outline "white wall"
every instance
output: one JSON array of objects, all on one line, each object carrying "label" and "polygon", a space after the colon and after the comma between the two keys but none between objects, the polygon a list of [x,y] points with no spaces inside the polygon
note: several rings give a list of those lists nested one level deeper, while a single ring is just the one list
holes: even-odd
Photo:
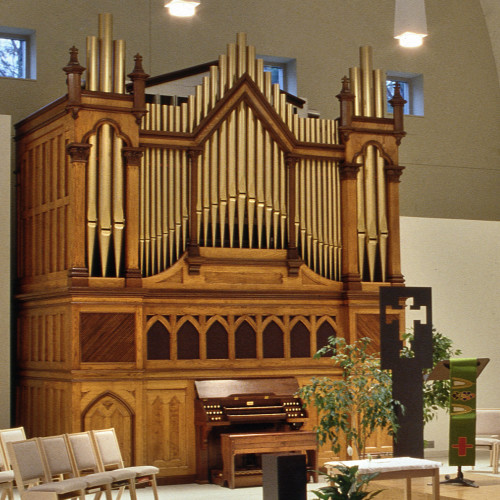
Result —
[{"label": "white wall", "polygon": [[0,345],[0,428],[10,426],[10,342],[11,337],[10,318],[11,297],[10,292],[10,270],[11,240],[10,236],[11,230],[11,204],[10,200],[11,180],[11,117],[6,115],[0,115],[0,211],[1,215],[0,220],[0,260],[3,264],[1,276],[0,297],[0,323],[2,331]]},{"label": "white wall", "polygon": [[[500,375],[500,221],[487,221],[401,217],[402,266],[407,286],[428,286],[432,288],[433,323],[436,329],[454,341],[454,347],[461,349],[463,357],[481,357],[490,358],[490,362],[478,380],[478,407],[500,407],[500,392],[497,385]],[[436,421],[426,426],[425,440],[434,440],[436,450],[447,450],[449,415],[443,412]]]}]

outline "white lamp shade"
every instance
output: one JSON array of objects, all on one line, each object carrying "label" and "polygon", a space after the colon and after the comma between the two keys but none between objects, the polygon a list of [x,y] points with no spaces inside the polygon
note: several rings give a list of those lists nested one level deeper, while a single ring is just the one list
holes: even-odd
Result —
[{"label": "white lamp shade", "polygon": [[181,0],[173,0],[168,3],[164,6],[169,9],[169,13],[174,16],[179,17],[191,17],[195,14],[195,10],[199,3],[195,1]]},{"label": "white lamp shade", "polygon": [[401,45],[405,47],[416,47],[421,45],[424,37],[427,36],[427,29],[425,7],[424,0],[396,0],[395,5],[395,14],[394,37],[399,39]]}]

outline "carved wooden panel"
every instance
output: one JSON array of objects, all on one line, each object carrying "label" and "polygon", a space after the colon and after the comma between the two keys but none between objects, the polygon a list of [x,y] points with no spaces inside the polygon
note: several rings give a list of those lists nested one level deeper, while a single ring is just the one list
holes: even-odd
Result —
[{"label": "carved wooden panel", "polygon": [[80,315],[80,336],[81,356],[82,362],[134,362],[136,354],[135,335],[135,315],[127,313],[82,313]]},{"label": "carved wooden panel", "polygon": [[20,417],[16,424],[24,426],[27,436],[35,436],[56,435],[72,431],[71,424],[72,411],[71,406],[71,383],[51,380],[22,380],[19,385],[16,403]]},{"label": "carved wooden panel", "polygon": [[134,425],[135,415],[133,409],[119,396],[113,392],[105,392],[97,397],[82,413],[82,426],[84,430],[114,428],[116,432],[123,458],[126,465],[132,465],[134,462]]},{"label": "carved wooden panel", "polygon": [[20,183],[24,188],[20,194],[19,230],[18,235],[20,248],[24,249],[18,261],[18,275],[23,278],[36,277],[64,270],[68,268],[67,247],[68,240],[67,233],[68,227],[69,181],[68,165],[65,152],[66,141],[63,127],[59,125],[25,146],[20,163]]},{"label": "carved wooden panel", "polygon": [[68,345],[70,337],[67,333],[69,328],[68,323],[67,313],[65,308],[53,308],[46,307],[27,310],[18,317],[18,330],[19,334],[18,349],[18,361],[23,364],[37,362],[62,364],[67,361]]},{"label": "carved wooden panel", "polygon": [[271,315],[253,314],[242,316],[190,316],[148,316],[146,331],[148,360],[159,360],[216,359],[221,360],[244,359],[273,359],[308,358],[328,342],[328,338],[337,334],[337,325],[334,316],[297,316],[287,315],[279,316]]},{"label": "carved wooden panel", "polygon": [[146,444],[146,462],[160,468],[160,474],[166,473],[178,475],[194,474],[194,419],[193,412],[194,398],[193,391],[188,387],[173,388],[169,387],[161,388],[153,388],[159,385],[154,382],[153,387],[146,390],[145,401],[145,412],[146,430],[144,437]]}]

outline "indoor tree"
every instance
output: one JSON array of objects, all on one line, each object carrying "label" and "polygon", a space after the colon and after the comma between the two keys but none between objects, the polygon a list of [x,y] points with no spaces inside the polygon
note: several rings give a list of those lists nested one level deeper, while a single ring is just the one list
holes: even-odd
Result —
[{"label": "indoor tree", "polygon": [[355,448],[358,456],[363,457],[367,439],[377,429],[384,429],[394,437],[398,427],[395,406],[402,406],[392,398],[392,381],[390,371],[380,369],[380,360],[377,355],[367,352],[371,339],[364,337],[351,344],[346,343],[345,339],[331,336],[327,345],[314,354],[316,358],[331,354],[330,358],[341,371],[338,378],[312,378],[310,383],[302,387],[298,393],[307,405],[314,405],[318,411],[319,421],[316,429],[319,443],[323,444],[330,439],[333,452],[339,453],[341,446],[340,436],[345,436],[348,446]]}]

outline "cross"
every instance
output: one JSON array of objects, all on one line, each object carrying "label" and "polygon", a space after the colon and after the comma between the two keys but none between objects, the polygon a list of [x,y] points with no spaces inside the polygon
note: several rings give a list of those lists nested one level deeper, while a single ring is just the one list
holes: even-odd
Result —
[{"label": "cross", "polygon": [[471,444],[467,444],[467,437],[459,437],[458,440],[458,444],[451,445],[453,449],[454,448],[458,449],[458,455],[459,457],[463,457],[467,456],[467,449],[473,448],[475,446]]}]

